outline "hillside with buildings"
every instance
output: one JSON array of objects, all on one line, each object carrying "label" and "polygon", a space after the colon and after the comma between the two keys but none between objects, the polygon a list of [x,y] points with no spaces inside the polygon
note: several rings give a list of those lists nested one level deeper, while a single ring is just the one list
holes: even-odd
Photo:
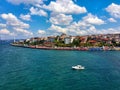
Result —
[{"label": "hillside with buildings", "polygon": [[97,35],[93,35],[79,36],[72,36],[64,34],[59,35],[61,36],[57,36],[41,37],[34,37],[29,39],[23,40],[17,41],[19,42],[14,42],[14,44],[29,45],[36,45],[41,46],[52,47],[56,47],[54,46],[59,47],[88,47],[97,46],[95,47],[110,46],[108,47],[120,46],[120,34],[107,34],[103,35],[101,34]]}]

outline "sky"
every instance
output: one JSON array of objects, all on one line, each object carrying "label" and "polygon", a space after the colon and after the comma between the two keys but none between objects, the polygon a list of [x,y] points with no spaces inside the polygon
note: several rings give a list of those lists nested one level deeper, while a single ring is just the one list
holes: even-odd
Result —
[{"label": "sky", "polygon": [[77,35],[81,36],[85,35],[100,34],[109,34],[120,33],[120,0],[0,0],[0,38],[3,39],[13,39],[14,37],[18,39],[23,39],[33,37],[41,37],[48,36],[59,35],[63,33],[74,36]]}]

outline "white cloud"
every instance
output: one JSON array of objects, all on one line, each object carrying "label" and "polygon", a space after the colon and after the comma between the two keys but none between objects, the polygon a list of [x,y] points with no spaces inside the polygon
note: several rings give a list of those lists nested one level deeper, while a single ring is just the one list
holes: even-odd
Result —
[{"label": "white cloud", "polygon": [[0,27],[5,28],[6,26],[6,24],[4,24],[0,23]]},{"label": "white cloud", "polygon": [[[13,33],[11,33],[7,30],[4,30],[4,33],[8,33],[9,34],[10,33],[10,35],[17,34],[15,35],[22,36],[26,36],[33,35],[33,33],[27,30],[25,30],[29,28],[29,24],[27,24],[18,19],[16,16],[11,13],[7,13],[9,14],[1,14],[1,16],[5,21],[6,19],[6,23],[8,29],[9,27],[12,32]],[[2,30],[2,32],[3,32],[3,31]]]},{"label": "white cloud", "polygon": [[[102,30],[97,30],[95,26],[98,25],[105,24],[105,22],[101,19],[96,16],[95,16],[91,14],[86,15],[88,16],[83,17],[80,21],[76,22],[75,21],[70,24],[63,27],[64,26],[57,26],[58,23],[56,25],[56,23],[52,24],[50,28],[47,30],[51,30],[55,33],[65,33],[71,35],[83,35],[96,34],[100,34],[104,32],[105,33],[105,31],[108,32],[106,30],[109,30],[107,29],[104,31]],[[59,22],[57,20],[58,19],[54,19],[56,20],[56,22]],[[54,14],[53,15],[54,17]]]},{"label": "white cloud", "polygon": [[113,18],[109,18],[108,21],[113,22],[118,22]]},{"label": "white cloud", "polygon": [[92,34],[96,33],[97,30],[96,30],[95,26],[94,26],[90,24],[88,24],[82,21],[77,22],[79,23],[75,22],[74,22],[70,25],[66,27],[66,29],[68,33],[68,34],[81,35],[85,35]]},{"label": "white cloud", "polygon": [[106,10],[106,11],[110,13],[110,15],[116,18],[120,18],[120,5],[113,3],[107,7]]},{"label": "white cloud", "polygon": [[25,15],[21,14],[20,17],[22,20],[29,21],[31,20],[31,16],[29,14]]},{"label": "white cloud", "polygon": [[38,34],[44,34],[47,33],[43,30],[38,30]]},{"label": "white cloud", "polygon": [[87,11],[85,7],[81,7],[77,5],[71,0],[56,0],[56,2],[52,1],[50,3],[48,6],[44,5],[43,8],[47,9],[53,12],[58,13],[71,14],[75,14],[86,13]]},{"label": "white cloud", "polygon": [[120,32],[120,27],[115,27],[117,28],[111,28],[98,30],[99,33],[104,34],[119,34]]},{"label": "white cloud", "polygon": [[50,30],[51,30],[55,32],[66,33],[67,33],[67,32],[66,28],[61,28],[63,27],[57,26],[52,24],[50,28],[47,29]]},{"label": "white cloud", "polygon": [[120,33],[120,27],[113,28],[101,29],[96,29],[96,27],[92,25],[87,27],[86,28],[86,29],[79,28],[75,26],[69,26],[69,29],[67,26],[66,29],[68,33],[68,34],[75,35],[87,35],[100,34],[115,34]]},{"label": "white cloud", "polygon": [[6,0],[9,2],[13,4],[18,5],[23,3],[24,4],[32,4],[33,5],[38,4],[42,4],[43,2],[43,0]]},{"label": "white cloud", "polygon": [[91,14],[86,15],[88,16],[83,17],[83,20],[88,23],[90,24],[99,25],[106,23],[101,19],[98,18],[98,17]]},{"label": "white cloud", "polygon": [[47,12],[44,11],[44,10],[32,7],[30,9],[31,15],[36,15],[43,16],[47,17],[48,16]]},{"label": "white cloud", "polygon": [[1,17],[5,20],[6,20],[7,25],[14,27],[25,28],[29,28],[29,24],[27,24],[23,22],[18,19],[17,18],[16,16],[11,13],[7,13],[9,14],[1,14]]},{"label": "white cloud", "polygon": [[26,36],[31,35],[33,35],[33,33],[27,30],[19,28],[12,28],[17,32],[15,33],[21,34]]},{"label": "white cloud", "polygon": [[56,34],[65,33],[69,35],[86,35],[101,34],[111,34],[120,33],[120,27],[112,28],[102,29],[98,29],[93,25],[85,23],[81,21],[80,20],[77,24],[77,22],[73,22],[73,23],[63,28],[63,27],[55,25],[51,25],[51,26],[48,30],[54,31],[52,33],[53,36],[53,33],[58,33]]},{"label": "white cloud", "polygon": [[62,25],[69,25],[73,20],[72,15],[59,14],[57,15],[55,15],[50,18],[50,22],[53,24]]},{"label": "white cloud", "polygon": [[77,26],[83,29],[87,29],[85,28],[88,27],[93,26],[91,24],[86,22],[84,20],[82,21],[78,21],[78,23],[76,23]]},{"label": "white cloud", "polygon": [[95,26],[90,26],[87,31],[87,34],[98,34],[97,29],[96,30]]},{"label": "white cloud", "polygon": [[106,23],[104,21],[98,18],[98,17],[91,14],[88,14],[88,15],[82,18],[83,19],[77,22],[74,22],[64,28],[68,34],[81,35],[95,34],[97,34],[98,33],[96,27],[93,25],[100,25]]},{"label": "white cloud", "polygon": [[10,31],[6,29],[1,29],[0,32],[0,34],[6,35],[10,35]]}]

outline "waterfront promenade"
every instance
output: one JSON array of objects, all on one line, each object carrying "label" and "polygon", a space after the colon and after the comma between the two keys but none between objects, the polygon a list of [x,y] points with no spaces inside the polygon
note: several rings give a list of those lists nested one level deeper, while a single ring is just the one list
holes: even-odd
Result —
[{"label": "waterfront promenade", "polygon": [[110,47],[106,46],[100,47],[48,47],[44,46],[32,45],[24,45],[16,44],[12,44],[10,45],[19,47],[28,48],[37,49],[50,50],[71,50],[84,51],[112,51],[110,50],[114,51],[112,50],[120,51],[120,47]]}]

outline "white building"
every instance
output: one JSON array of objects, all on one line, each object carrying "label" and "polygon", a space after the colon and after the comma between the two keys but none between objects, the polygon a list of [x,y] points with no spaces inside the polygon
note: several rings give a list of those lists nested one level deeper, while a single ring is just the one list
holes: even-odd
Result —
[{"label": "white building", "polygon": [[65,37],[64,40],[65,45],[66,44],[70,44],[71,42],[71,37]]}]

